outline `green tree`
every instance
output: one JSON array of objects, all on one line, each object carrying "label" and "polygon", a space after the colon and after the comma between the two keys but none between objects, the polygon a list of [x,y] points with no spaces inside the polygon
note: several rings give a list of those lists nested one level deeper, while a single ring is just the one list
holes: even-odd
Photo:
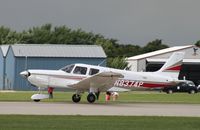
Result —
[{"label": "green tree", "polygon": [[20,35],[21,34],[19,34],[15,31],[11,31],[9,28],[2,26],[0,28],[0,44],[13,44],[19,42],[20,42],[20,37],[21,39]]},{"label": "green tree", "polygon": [[51,31],[52,25],[50,24],[46,24],[40,27],[32,27],[34,28],[27,30],[29,31],[23,31],[22,34],[23,35],[21,41],[22,43],[31,44],[40,44],[49,43],[50,40],[52,36]]},{"label": "green tree", "polygon": [[[141,47],[137,45],[133,45],[127,44],[129,45],[121,44],[118,41],[118,40],[110,38],[106,38],[102,35],[100,34],[96,34],[92,32],[87,32],[81,29],[78,29],[74,30],[66,26],[58,26],[54,27],[50,24],[43,24],[45,25],[30,28],[30,29],[19,32],[13,31],[9,28],[2,26],[0,28],[0,44],[12,44],[16,43],[35,44],[43,44],[47,43],[52,44],[76,44],[80,45],[86,44],[93,45],[93,44],[102,46],[108,58],[107,65],[110,67],[118,68],[122,69],[126,67],[127,63],[124,62],[124,58],[127,57],[134,56],[140,54],[158,50],[161,49],[167,48],[168,46],[164,44],[162,44],[162,40],[157,39],[153,41],[148,43],[145,47]],[[196,44],[196,45],[200,45],[200,41],[199,40]]]},{"label": "green tree", "polygon": [[107,66],[112,68],[123,69],[127,68],[128,64],[125,60],[125,57],[117,57],[113,58],[108,58],[107,62]]},{"label": "green tree", "polygon": [[143,53],[151,52],[154,51],[166,48],[168,48],[168,46],[164,44],[162,44],[162,40],[158,39],[157,39],[153,41],[148,43],[147,45],[143,47]]}]

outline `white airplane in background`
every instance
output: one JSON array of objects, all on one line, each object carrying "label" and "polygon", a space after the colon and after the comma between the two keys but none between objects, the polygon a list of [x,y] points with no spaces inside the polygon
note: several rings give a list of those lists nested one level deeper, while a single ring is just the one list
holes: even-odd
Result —
[{"label": "white airplane in background", "polygon": [[[114,86],[114,87],[123,88],[130,90],[142,88],[159,88],[171,86],[176,84],[179,82],[178,77],[181,67],[184,56],[184,52],[176,52],[172,54],[172,55],[162,67],[161,69],[155,72],[135,72],[124,70],[110,68],[84,64],[72,64],[58,70],[31,70],[31,69],[21,72],[20,75],[24,77],[33,85],[39,88],[49,88],[47,87],[56,88],[65,88],[72,89],[76,91],[72,98],[73,102],[79,102],[81,99],[81,94],[84,92],[89,92],[87,99],[89,103],[93,103],[97,99],[96,96],[98,96],[100,92],[104,92],[107,91]],[[31,98],[35,101],[40,101],[40,100],[49,97],[41,94],[34,94]]]}]

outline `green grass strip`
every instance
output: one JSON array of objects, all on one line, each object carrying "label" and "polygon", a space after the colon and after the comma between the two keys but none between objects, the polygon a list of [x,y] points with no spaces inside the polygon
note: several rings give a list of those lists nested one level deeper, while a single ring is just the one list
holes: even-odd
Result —
[{"label": "green grass strip", "polygon": [[54,129],[61,130],[199,130],[200,128],[200,118],[194,117],[152,117],[130,116],[77,116],[43,116],[23,115],[0,115],[0,129],[13,130],[56,130]]},{"label": "green grass strip", "polygon": [[[138,92],[132,91],[134,92],[121,92],[118,100],[114,102],[111,101],[111,103],[139,103],[137,102],[146,103],[179,103],[196,104],[200,104],[200,93],[195,94],[181,93],[177,93],[169,94],[157,92]],[[23,92],[0,92],[0,101],[31,101],[30,97],[35,93],[37,93],[38,92],[33,92],[25,91]],[[42,101],[44,102],[72,102],[71,97],[74,93],[75,92],[56,92],[55,90],[54,95],[54,99],[50,100],[48,99]],[[101,103],[105,103],[105,93],[101,93],[100,98],[98,102]],[[81,102],[86,102],[87,104],[87,94],[89,93],[84,93],[82,97]]]}]

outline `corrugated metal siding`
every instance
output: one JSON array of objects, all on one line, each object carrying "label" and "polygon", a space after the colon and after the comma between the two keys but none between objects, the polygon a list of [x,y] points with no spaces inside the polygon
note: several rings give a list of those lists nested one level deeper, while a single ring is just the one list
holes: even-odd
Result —
[{"label": "corrugated metal siding", "polygon": [[9,49],[6,59],[5,75],[5,88],[6,90],[13,89],[14,82],[15,78],[14,75],[15,77],[15,59],[13,55],[13,51],[12,53],[11,49]]},{"label": "corrugated metal siding", "polygon": [[4,68],[4,61],[3,54],[4,53],[0,52],[0,90],[3,90],[3,76],[4,70],[3,72]]},{"label": "corrugated metal siding", "polygon": [[[27,68],[30,69],[59,69],[69,64],[79,63],[83,63],[97,65],[102,62],[106,58],[58,58],[51,58],[47,57],[45,58],[39,57],[35,58],[31,57],[27,57]],[[31,87],[27,80],[23,79],[19,74],[21,71],[25,70],[26,67],[25,66],[26,62],[25,57],[14,57],[16,58],[15,67],[15,75],[14,90],[33,90],[37,89],[35,87]],[[104,63],[103,65],[104,67],[106,63]]]},{"label": "corrugated metal siding", "polygon": [[30,45],[24,44],[14,44],[16,45],[11,45],[12,48],[15,56],[19,57],[23,56],[36,57],[90,57],[97,58],[95,57],[102,58],[106,58],[106,55],[101,46],[95,45],[61,45],[43,44],[28,44]]}]

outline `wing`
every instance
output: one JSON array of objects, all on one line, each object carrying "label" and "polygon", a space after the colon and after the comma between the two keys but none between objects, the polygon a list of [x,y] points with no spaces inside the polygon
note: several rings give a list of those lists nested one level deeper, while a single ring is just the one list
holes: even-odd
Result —
[{"label": "wing", "polygon": [[99,73],[83,80],[77,83],[78,84],[71,85],[72,88],[79,90],[89,90],[90,88],[91,87],[100,89],[98,90],[100,91],[105,91],[112,87],[112,85],[113,87],[115,82],[118,78],[122,78],[124,77],[123,75],[119,73],[109,72],[101,72],[103,73]]}]

